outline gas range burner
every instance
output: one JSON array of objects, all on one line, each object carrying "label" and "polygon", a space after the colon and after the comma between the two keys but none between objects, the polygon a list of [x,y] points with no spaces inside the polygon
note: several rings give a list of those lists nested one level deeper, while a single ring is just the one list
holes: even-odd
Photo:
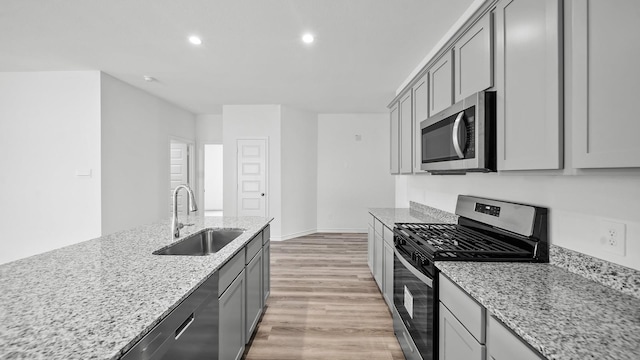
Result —
[{"label": "gas range burner", "polygon": [[547,219],[547,209],[538,207],[460,195],[455,213],[459,215],[458,224],[397,223],[394,229],[396,249],[403,250],[413,258],[425,259],[424,263],[447,260],[466,261],[515,261],[548,262]]}]

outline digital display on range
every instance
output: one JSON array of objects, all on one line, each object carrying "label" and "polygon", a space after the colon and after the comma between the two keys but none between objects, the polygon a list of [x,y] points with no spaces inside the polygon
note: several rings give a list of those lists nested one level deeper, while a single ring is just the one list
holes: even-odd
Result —
[{"label": "digital display on range", "polygon": [[497,217],[499,217],[500,213],[500,207],[498,206],[493,206],[485,204],[480,203],[476,203],[475,206],[475,211],[481,213]]}]

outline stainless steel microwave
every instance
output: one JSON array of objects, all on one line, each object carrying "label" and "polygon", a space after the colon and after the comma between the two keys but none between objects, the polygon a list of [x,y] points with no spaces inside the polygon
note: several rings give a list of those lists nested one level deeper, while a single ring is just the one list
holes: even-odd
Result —
[{"label": "stainless steel microwave", "polygon": [[495,92],[483,91],[472,95],[456,103],[450,107],[421,122],[421,169],[436,174],[464,174],[468,172],[487,172],[496,171],[496,97]]}]

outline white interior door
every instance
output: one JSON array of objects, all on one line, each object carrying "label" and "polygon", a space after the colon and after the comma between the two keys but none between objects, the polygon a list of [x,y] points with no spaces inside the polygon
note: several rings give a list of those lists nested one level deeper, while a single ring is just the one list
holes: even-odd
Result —
[{"label": "white interior door", "polygon": [[[188,146],[187,144],[175,141],[171,141],[170,148],[170,190],[169,194],[170,198],[169,206],[169,214],[172,215],[173,199],[173,192],[178,185],[183,184],[189,184],[189,165]],[[181,191],[178,196],[178,214],[186,214],[187,210],[187,201],[185,192]]]},{"label": "white interior door", "polygon": [[266,217],[268,213],[267,208],[267,139],[237,139],[237,216],[259,216]]}]

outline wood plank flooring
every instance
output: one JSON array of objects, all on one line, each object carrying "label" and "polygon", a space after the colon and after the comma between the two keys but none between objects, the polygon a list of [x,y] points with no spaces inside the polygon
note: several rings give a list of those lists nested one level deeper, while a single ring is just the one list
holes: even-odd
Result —
[{"label": "wood plank flooring", "polygon": [[320,233],[280,242],[271,242],[271,294],[264,314],[252,341],[245,352],[244,360],[333,359],[349,359],[386,360],[405,359],[394,335],[391,315],[367,267],[367,234],[337,234]]}]

